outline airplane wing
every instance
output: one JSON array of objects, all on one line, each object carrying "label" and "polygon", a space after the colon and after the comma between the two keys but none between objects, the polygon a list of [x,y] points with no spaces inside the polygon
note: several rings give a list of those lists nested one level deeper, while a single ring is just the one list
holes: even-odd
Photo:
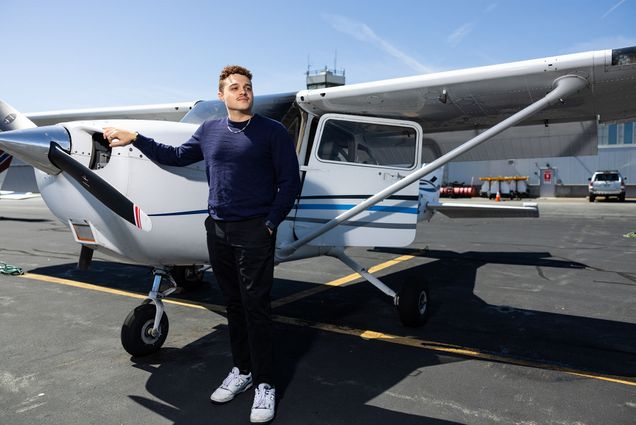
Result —
[{"label": "airplane wing", "polygon": [[328,113],[344,113],[416,120],[426,132],[488,128],[540,98],[553,89],[553,81],[560,76],[578,75],[586,79],[591,90],[582,91],[568,99],[565,105],[547,108],[528,119],[526,123],[543,123],[547,120],[555,122],[577,122],[600,118],[601,122],[634,119],[636,115],[633,99],[636,95],[636,46],[629,48],[589,52],[510,63],[451,71],[323,89],[305,90],[297,93],[297,101],[302,108],[317,115]]},{"label": "airplane wing", "polygon": [[[350,114],[406,120],[418,123],[423,132],[423,146],[433,153],[425,165],[296,240],[282,247],[281,254],[286,255],[381,202],[449,162],[478,147],[498,135],[505,138],[507,131],[518,125],[543,125],[548,129],[555,124],[565,123],[623,121],[636,118],[636,46],[627,48],[595,51],[489,66],[337,87],[300,91],[296,97],[299,107],[313,116],[322,116],[326,114]],[[466,138],[451,148],[444,148],[436,139],[436,133],[467,131]],[[580,151],[557,146],[557,153],[542,148],[543,156],[580,155]],[[513,158],[519,155],[513,149],[504,151],[503,158]],[[528,143],[518,144],[523,148],[536,142],[529,138]],[[576,144],[576,137],[571,141]]]},{"label": "airplane wing", "polygon": [[427,209],[431,209],[441,213],[450,218],[508,218],[531,217],[539,217],[539,211],[536,203],[528,203],[524,202],[522,206],[518,206],[479,204],[448,202],[431,202],[426,205]]},{"label": "airplane wing", "polygon": [[341,113],[413,120],[419,123],[425,133],[425,144],[438,155],[443,155],[479,133],[538,100],[553,89],[554,81],[559,77],[569,75],[580,76],[586,80],[588,88],[568,98],[565,103],[550,106],[523,121],[522,125],[535,125],[533,129],[525,131],[512,129],[496,137],[508,141],[517,139],[518,143],[497,144],[493,141],[477,148],[461,160],[473,160],[584,155],[596,153],[596,128],[589,123],[625,121],[636,118],[636,47],[580,53],[497,65],[480,67],[330,88],[300,91],[297,95],[298,104],[307,111],[318,116],[328,113]]},{"label": "airplane wing", "polygon": [[23,114],[29,119],[39,126],[52,125],[60,122],[73,121],[107,119],[127,119],[150,120],[175,121],[180,121],[186,113],[190,111],[197,101],[187,102],[113,107],[64,110],[29,113]]}]

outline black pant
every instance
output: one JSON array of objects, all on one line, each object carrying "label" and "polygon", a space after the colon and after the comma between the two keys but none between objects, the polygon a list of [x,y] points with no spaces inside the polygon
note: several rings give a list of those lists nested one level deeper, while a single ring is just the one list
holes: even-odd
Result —
[{"label": "black pant", "polygon": [[234,365],[242,371],[251,371],[256,384],[265,383],[275,385],[272,380],[273,354],[270,296],[273,281],[275,234],[270,235],[265,223],[265,218],[261,217],[238,221],[218,221],[208,217],[205,222],[209,254],[214,274],[226,301],[227,314]]}]

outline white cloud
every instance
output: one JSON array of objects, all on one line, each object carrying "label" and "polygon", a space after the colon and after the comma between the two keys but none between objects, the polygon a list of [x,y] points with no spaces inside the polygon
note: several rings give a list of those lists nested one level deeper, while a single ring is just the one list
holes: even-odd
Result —
[{"label": "white cloud", "polygon": [[[447,42],[452,46],[450,47],[455,47],[462,42],[462,40],[472,32],[476,26],[479,19],[478,17],[475,21],[469,22],[464,24],[457,28],[447,37]],[[485,15],[491,12],[496,9],[498,3],[491,3],[481,12],[481,16]]]},{"label": "white cloud", "polygon": [[466,23],[455,30],[447,39],[447,40],[452,47],[456,46],[472,31],[474,27],[474,23]]},{"label": "white cloud", "polygon": [[376,34],[370,27],[363,23],[338,15],[323,14],[323,18],[329,22],[334,29],[341,32],[349,35],[361,41],[374,45],[385,52],[399,60],[414,70],[420,73],[429,73],[435,70],[431,67],[423,64],[411,56],[396,47]]},{"label": "white cloud", "polygon": [[484,13],[488,13],[494,10],[497,6],[497,4],[495,3],[491,3],[491,4],[487,6],[487,7],[484,11]]},{"label": "white cloud", "polygon": [[605,37],[578,43],[567,48],[561,50],[562,53],[573,53],[596,50],[609,49],[614,49],[628,47],[636,45],[636,38],[630,38],[622,36],[616,36],[614,37]]},{"label": "white cloud", "polygon": [[620,0],[619,2],[614,5],[601,16],[601,19],[603,19],[611,13],[617,8],[622,5],[625,1],[626,0]]}]

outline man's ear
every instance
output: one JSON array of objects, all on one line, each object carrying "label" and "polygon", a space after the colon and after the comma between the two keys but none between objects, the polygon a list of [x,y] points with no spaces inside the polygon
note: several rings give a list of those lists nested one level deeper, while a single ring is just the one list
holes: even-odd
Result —
[{"label": "man's ear", "polygon": [[223,101],[224,103],[224,98],[223,93],[222,91],[218,91],[217,95],[219,100]]}]

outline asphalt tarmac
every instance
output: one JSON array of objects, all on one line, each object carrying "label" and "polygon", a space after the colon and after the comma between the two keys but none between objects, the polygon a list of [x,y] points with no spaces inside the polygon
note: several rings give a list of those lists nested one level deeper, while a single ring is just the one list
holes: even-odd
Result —
[{"label": "asphalt tarmac", "polygon": [[[349,277],[350,269],[332,258],[311,259],[278,265],[273,293],[274,302],[278,407],[274,424],[636,424],[636,239],[622,236],[636,230],[636,202],[588,202],[583,199],[539,199],[541,219],[449,219],[439,215],[419,225],[416,243],[405,249],[349,249],[348,253],[394,289],[417,280],[429,282],[429,320],[420,328],[403,328],[390,299],[369,284]],[[253,392],[249,391],[225,406],[212,405],[208,398],[232,366],[221,296],[211,273],[206,273],[208,285],[170,297],[180,303],[167,305],[171,331],[159,353],[134,359],[120,347],[120,328],[125,317],[149,291],[152,278],[150,268],[120,264],[96,252],[91,268],[84,273],[75,268],[79,249],[67,228],[51,215],[41,199],[1,200],[0,205],[0,261],[24,268],[24,277],[0,275],[0,424],[248,424]]]}]

